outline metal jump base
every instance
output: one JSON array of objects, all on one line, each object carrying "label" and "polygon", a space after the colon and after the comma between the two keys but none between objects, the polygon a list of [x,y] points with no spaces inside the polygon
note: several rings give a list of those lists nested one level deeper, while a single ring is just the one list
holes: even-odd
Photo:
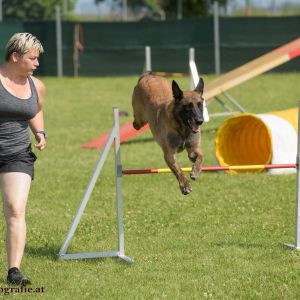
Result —
[{"label": "metal jump base", "polygon": [[[63,243],[58,255],[60,259],[66,260],[77,259],[102,258],[112,257],[113,258],[118,258],[129,264],[133,264],[133,259],[125,255],[124,231],[123,224],[123,212],[122,189],[122,179],[120,151],[119,115],[119,109],[113,108],[114,124],[110,132],[109,136],[101,154],[87,188],[80,203],[79,207]],[[117,216],[118,238],[117,236],[118,244],[117,250],[101,252],[96,252],[78,253],[70,254],[66,253],[76,230],[94,187],[96,183],[106,159],[112,144],[114,144],[115,156],[116,193]]]}]

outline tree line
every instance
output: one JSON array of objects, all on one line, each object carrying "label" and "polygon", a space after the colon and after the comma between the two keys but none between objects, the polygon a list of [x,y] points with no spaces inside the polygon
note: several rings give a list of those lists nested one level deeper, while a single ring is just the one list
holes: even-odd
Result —
[{"label": "tree line", "polygon": [[[133,11],[144,7],[153,15],[163,12],[166,19],[177,18],[179,5],[181,13],[184,18],[189,17],[206,16],[210,14],[210,8],[213,0],[127,0],[127,7]],[[2,11],[4,20],[19,20],[23,21],[40,20],[54,20],[55,16],[56,6],[59,5],[62,7],[64,0],[2,0]],[[76,0],[65,0],[69,11],[72,12],[75,6]],[[109,3],[115,7],[122,8],[123,0],[110,0]],[[220,5],[225,5],[228,0],[218,0]],[[95,5],[108,0],[94,0]],[[70,12],[69,16],[74,18]]]}]

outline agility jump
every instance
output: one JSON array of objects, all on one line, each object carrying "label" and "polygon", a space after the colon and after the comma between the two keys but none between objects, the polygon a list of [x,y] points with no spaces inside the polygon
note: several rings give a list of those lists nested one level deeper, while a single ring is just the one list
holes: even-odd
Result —
[{"label": "agility jump", "polygon": [[[122,176],[127,175],[132,175],[162,173],[170,173],[169,169],[123,170],[122,168],[120,152],[120,139],[119,116],[119,111],[115,107],[113,110],[114,121],[114,125],[111,130],[103,151],[101,153],[94,171],[87,188],[80,203],[79,207],[66,236],[58,255],[59,258],[65,260],[77,259],[100,258],[112,257],[120,259],[129,264],[133,264],[133,259],[125,255],[125,243],[123,223]],[[68,254],[67,251],[81,218],[92,192],[106,159],[112,144],[114,144],[115,156],[116,195],[117,209],[118,247],[117,249],[103,252],[89,252]],[[300,102],[299,102],[298,125],[298,147],[296,160],[296,164],[263,165],[234,166],[216,167],[203,167],[203,171],[229,171],[238,168],[238,169],[249,170],[253,168],[269,169],[272,168],[296,168],[297,173],[296,213],[295,238],[295,244],[285,244],[286,246],[300,251],[300,189],[300,174],[299,170],[300,156],[299,152],[300,148],[300,140],[299,136],[300,128]],[[184,171],[190,171],[190,168],[183,168]]]},{"label": "agility jump", "polygon": [[[202,167],[201,171],[204,172],[211,172],[228,171],[245,170],[243,171],[255,170],[259,170],[280,169],[294,169],[296,168],[296,164],[268,164],[266,165],[254,165],[220,166],[216,166]],[[160,168],[158,169],[148,169],[122,170],[122,175],[126,175],[152,174],[171,173],[173,172],[168,168]],[[182,168],[180,169],[184,172],[191,172],[192,168],[190,167],[186,167],[188,168]]]}]

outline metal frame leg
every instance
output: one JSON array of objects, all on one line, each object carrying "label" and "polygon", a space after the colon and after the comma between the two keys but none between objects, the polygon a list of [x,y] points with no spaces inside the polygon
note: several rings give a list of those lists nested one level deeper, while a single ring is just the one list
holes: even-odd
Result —
[{"label": "metal frame leg", "polygon": [[239,113],[243,113],[247,111],[232,97],[232,96],[225,92],[223,92],[223,94],[228,101],[236,108],[239,110],[237,111],[235,111],[222,100],[217,96],[214,97],[220,105],[222,105],[226,112],[222,112],[211,114],[212,117],[223,116],[227,115],[231,115]]},{"label": "metal frame leg", "polygon": [[241,112],[246,112],[246,111],[233,97],[229,94],[225,92],[223,92],[224,95],[229,101],[230,102]]},{"label": "metal frame leg", "polygon": [[298,144],[297,151],[296,164],[297,168],[296,183],[296,203],[295,218],[296,222],[295,227],[295,244],[284,244],[287,246],[291,248],[296,250],[300,250],[300,205],[299,201],[300,197],[300,189],[299,191],[300,183],[300,165],[299,167],[300,161],[300,137],[299,139],[300,131],[300,100],[298,103]]},{"label": "metal frame leg", "polygon": [[[101,154],[91,179],[80,203],[79,207],[71,225],[61,248],[58,255],[60,259],[66,260],[75,259],[102,258],[107,257],[117,257],[130,264],[134,261],[125,255],[124,239],[123,220],[122,195],[122,172],[120,152],[119,120],[119,110],[115,108],[113,109],[114,119],[114,125],[110,133],[107,141]],[[115,152],[115,163],[116,185],[117,214],[118,232],[118,251],[95,252],[79,253],[68,254],[66,253],[76,230],[94,187],[99,176],[113,142],[114,142]]]},{"label": "metal frame leg", "polygon": [[130,264],[133,263],[133,260],[125,255],[124,229],[123,224],[123,210],[122,187],[122,167],[121,163],[120,144],[119,121],[119,113],[118,109],[114,109],[114,125],[116,134],[115,137],[115,164],[116,186],[116,190],[117,212],[118,235],[118,242],[119,258]]}]

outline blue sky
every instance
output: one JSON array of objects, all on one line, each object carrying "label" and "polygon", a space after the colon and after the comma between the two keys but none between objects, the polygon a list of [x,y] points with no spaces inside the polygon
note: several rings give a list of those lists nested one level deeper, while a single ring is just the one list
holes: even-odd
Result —
[{"label": "blue sky", "polygon": [[109,11],[110,7],[107,3],[100,3],[100,5],[96,6],[94,0],[76,0],[75,11],[77,13],[87,14],[89,13],[97,15],[102,14],[104,14]]}]

